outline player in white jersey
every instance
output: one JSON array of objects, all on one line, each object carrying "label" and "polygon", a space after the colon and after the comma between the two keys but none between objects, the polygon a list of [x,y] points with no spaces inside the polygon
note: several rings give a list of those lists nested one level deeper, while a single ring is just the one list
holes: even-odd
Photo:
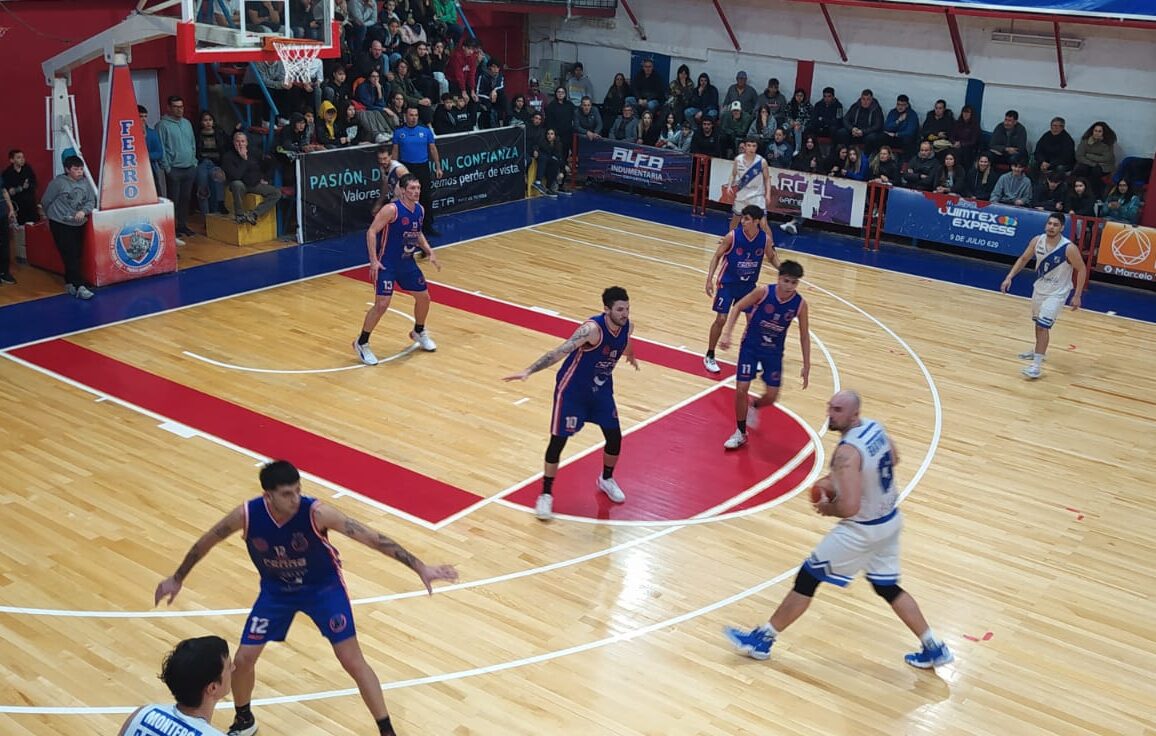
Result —
[{"label": "player in white jersey", "polygon": [[[734,192],[734,201],[732,207],[732,218],[727,232],[733,232],[742,218],[744,207],[755,206],[764,211],[769,200],[770,189],[769,170],[767,162],[757,153],[758,141],[755,137],[747,137],[741,144],[741,153],[735,158],[727,188]],[[765,217],[761,221],[762,228],[770,233]]]},{"label": "player in white jersey", "polygon": [[831,463],[831,473],[819,482],[830,481],[835,489],[835,497],[822,499],[814,505],[818,514],[840,517],[840,521],[819,544],[798,571],[793,588],[766,623],[746,632],[729,626],[725,632],[741,653],[756,659],[767,659],[777,636],[806,611],[820,582],[827,582],[845,588],[859,571],[865,571],[869,583],[924,645],[920,651],[905,655],[906,663],[924,670],[949,663],[955,658],[946,644],[934,635],[914,598],[899,586],[899,538],[902,525],[893,470],[900,458],[881,422],[860,418],[860,397],[852,390],[843,390],[828,401],[827,416],[830,428],[843,435]]},{"label": "player in white jersey", "polygon": [[226,736],[210,724],[217,702],[230,691],[233,667],[227,642],[219,636],[206,636],[182,641],[164,659],[160,677],[168,687],[175,700],[176,704],[150,704],[137,709],[126,721],[117,736],[154,736],[164,734],[180,734],[184,736]]},{"label": "player in white jersey", "polygon": [[[1079,310],[1087,275],[1085,264],[1076,245],[1062,235],[1065,219],[1062,213],[1051,213],[1046,222],[1045,233],[1033,239],[1015,263],[1001,284],[1001,291],[1007,293],[1014,278],[1031,260],[1035,259],[1036,279],[1033,288],[1032,304],[1035,327],[1035,349],[1018,354],[1021,359],[1033,361],[1021,371],[1028,378],[1035,379],[1041,376],[1041,364],[1048,348],[1050,331],[1070,293],[1072,311]],[[1076,287],[1073,295],[1072,284],[1073,271],[1076,275]]]}]

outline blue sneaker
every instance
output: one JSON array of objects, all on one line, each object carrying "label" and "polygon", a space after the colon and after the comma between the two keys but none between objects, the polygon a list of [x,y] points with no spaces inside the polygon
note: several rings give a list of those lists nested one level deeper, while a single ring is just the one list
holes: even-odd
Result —
[{"label": "blue sneaker", "polygon": [[930,669],[948,664],[954,660],[954,655],[945,643],[941,642],[933,647],[924,646],[921,651],[907,654],[904,659],[910,665],[922,669]]},{"label": "blue sneaker", "polygon": [[726,627],[723,632],[735,646],[739,652],[754,659],[765,660],[769,658],[771,649],[775,640],[766,631],[759,627],[754,628],[748,632],[734,627]]}]

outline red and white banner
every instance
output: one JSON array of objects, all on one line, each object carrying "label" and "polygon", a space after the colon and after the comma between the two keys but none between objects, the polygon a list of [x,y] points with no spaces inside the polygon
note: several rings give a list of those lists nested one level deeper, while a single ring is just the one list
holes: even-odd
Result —
[{"label": "red and white banner", "polygon": [[158,203],[157,191],[148,154],[144,124],[139,115],[129,67],[125,65],[113,65],[110,70],[108,115],[105,125],[102,165],[100,173],[98,207],[104,210]]}]

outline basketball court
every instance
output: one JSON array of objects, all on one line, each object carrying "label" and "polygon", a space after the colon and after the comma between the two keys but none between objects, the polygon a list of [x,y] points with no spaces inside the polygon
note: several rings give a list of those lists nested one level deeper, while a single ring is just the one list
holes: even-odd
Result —
[{"label": "basketball court", "polygon": [[[1152,535],[1156,507],[1150,497],[1152,323],[1088,311],[1063,313],[1042,381],[1022,381],[1015,356],[1031,333],[1026,299],[862,264],[855,242],[812,234],[780,238],[781,256],[802,262],[813,333],[811,387],[800,391],[798,337],[789,335],[781,401],[737,453],[721,449],[732,429],[733,365],[716,378],[701,369],[701,353],[712,314],[702,284],[723,220],[624,197],[581,193],[565,201],[506,204],[446,220],[441,273],[423,263],[435,303],[429,322],[438,352],[414,352],[407,338],[411,300],[401,295],[372,338],[383,366],[361,367],[349,347],[372,294],[357,237],[162,276],[148,304],[129,287],[91,304],[43,300],[35,339],[6,341],[0,366],[7,443],[0,651],[4,662],[0,728],[5,734],[113,733],[133,706],[167,697],[154,673],[176,639],[213,633],[235,642],[257,588],[240,540],[231,538],[197,566],[172,608],[150,609],[152,591],[204,529],[257,490],[257,464],[283,456],[303,467],[307,491],[378,528],[429,562],[456,563],[463,579],[426,597],[409,570],[339,536],[363,648],[380,675],[399,733],[737,734],[742,733],[1149,733],[1156,688],[1150,676]],[[841,386],[860,390],[866,415],[886,422],[904,456],[898,471],[906,519],[904,582],[958,659],[935,673],[912,670],[901,659],[917,643],[865,583],[820,591],[815,607],[777,644],[770,663],[741,659],[720,635],[723,624],[753,625],[771,612],[831,520],[815,516],[802,492],[822,471],[836,440],[823,426],[825,400]],[[641,371],[618,367],[616,393],[626,436],[617,476],[628,502],[612,506],[595,490],[601,435],[590,427],[566,446],[553,523],[535,521],[532,510],[549,423],[553,370],[512,385],[499,379],[526,366],[600,309],[599,293],[613,283],[629,289]],[[364,734],[372,724],[352,684],[308,619],[299,619],[285,645],[269,647],[258,668],[255,710],[264,734]],[[985,279],[998,268],[927,254]],[[1111,301],[1110,287],[1096,284],[1086,302]]]}]

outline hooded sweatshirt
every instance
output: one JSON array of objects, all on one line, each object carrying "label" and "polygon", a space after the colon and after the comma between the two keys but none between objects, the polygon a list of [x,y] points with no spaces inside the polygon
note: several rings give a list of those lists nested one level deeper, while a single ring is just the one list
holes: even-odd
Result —
[{"label": "hooded sweatshirt", "polygon": [[316,131],[318,143],[328,148],[340,146],[341,132],[337,123],[338,116],[336,106],[331,102],[327,100],[321,103],[320,110],[320,123],[317,127]]}]

